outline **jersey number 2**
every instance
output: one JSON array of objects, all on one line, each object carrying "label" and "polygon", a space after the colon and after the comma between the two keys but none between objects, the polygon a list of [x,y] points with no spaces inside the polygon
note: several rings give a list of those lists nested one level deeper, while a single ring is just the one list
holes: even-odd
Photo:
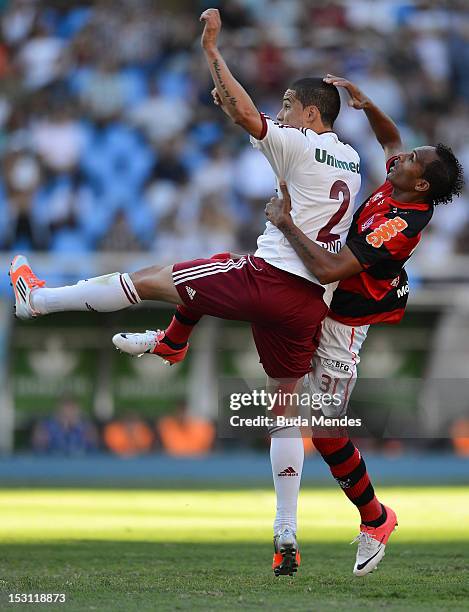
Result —
[{"label": "jersey number 2", "polygon": [[338,180],[332,185],[329,197],[334,200],[338,200],[341,193],[343,197],[343,200],[339,208],[326,224],[319,232],[317,238],[318,242],[328,243],[339,239],[340,235],[336,234],[331,231],[342,219],[346,213],[350,203],[350,191],[346,183],[342,180]]}]

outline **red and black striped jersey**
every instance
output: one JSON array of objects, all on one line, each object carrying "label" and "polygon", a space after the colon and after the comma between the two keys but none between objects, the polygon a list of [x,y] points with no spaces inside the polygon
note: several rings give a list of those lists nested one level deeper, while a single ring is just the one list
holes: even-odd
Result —
[{"label": "red and black striped jersey", "polygon": [[[363,325],[381,322],[396,323],[400,321],[404,314],[409,292],[408,278],[404,266],[420,241],[422,231],[429,222],[433,213],[433,206],[422,203],[405,203],[394,200],[391,196],[393,188],[390,182],[386,180],[360,207],[356,212],[346,240],[347,245],[363,266],[364,271],[340,282],[334,293],[329,314],[332,318],[349,325]],[[388,171],[397,158],[391,158],[386,166]]]}]

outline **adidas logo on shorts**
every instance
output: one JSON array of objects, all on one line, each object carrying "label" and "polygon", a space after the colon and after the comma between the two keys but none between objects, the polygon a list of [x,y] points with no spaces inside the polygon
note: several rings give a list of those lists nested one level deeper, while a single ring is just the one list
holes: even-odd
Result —
[{"label": "adidas logo on shorts", "polygon": [[185,287],[190,299],[193,300],[196,294],[196,290],[195,290],[188,286],[185,286]]}]

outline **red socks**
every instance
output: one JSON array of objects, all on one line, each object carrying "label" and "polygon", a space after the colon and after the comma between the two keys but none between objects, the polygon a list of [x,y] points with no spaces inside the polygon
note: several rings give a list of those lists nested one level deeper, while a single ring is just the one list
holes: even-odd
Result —
[{"label": "red socks", "polygon": [[360,513],[362,523],[377,526],[386,520],[380,521],[383,516],[383,509],[375,494],[367,472],[365,463],[359,451],[348,437],[330,438],[313,437],[313,441],[316,448],[328,465],[333,476],[341,487],[345,494],[358,509]]},{"label": "red socks", "polygon": [[[162,341],[175,349],[182,348],[186,345],[195,325],[199,322],[203,315],[195,311],[184,305],[178,305],[172,320],[165,332],[165,339]],[[213,260],[225,261],[231,258],[231,254],[228,252],[215,254],[209,258]]]},{"label": "red socks", "polygon": [[169,341],[174,348],[183,348],[187,342],[192,332],[194,327],[199,321],[202,315],[200,315],[194,311],[183,305],[178,305],[171,322],[165,331],[165,340]]},{"label": "red socks", "polygon": [[[186,345],[195,325],[199,322],[203,315],[198,313],[184,305],[178,305],[172,320],[165,332],[165,339],[162,341],[175,349],[182,348]],[[229,252],[214,254],[210,259],[223,261],[228,259],[232,256]]]}]

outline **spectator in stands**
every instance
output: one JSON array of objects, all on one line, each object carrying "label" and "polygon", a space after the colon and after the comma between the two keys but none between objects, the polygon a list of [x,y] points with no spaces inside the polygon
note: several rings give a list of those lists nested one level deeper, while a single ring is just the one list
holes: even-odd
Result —
[{"label": "spectator in stands", "polygon": [[32,125],[32,135],[33,145],[38,156],[47,168],[57,173],[74,172],[78,167],[84,145],[84,132],[79,123],[74,116],[70,103],[65,100],[61,100],[43,117]]},{"label": "spectator in stands", "polygon": [[169,454],[175,456],[181,456],[202,455],[207,453],[212,449],[215,438],[215,426],[209,421],[199,417],[189,415],[186,402],[180,402],[177,406],[174,414],[163,417],[157,421],[156,429],[164,450]]},{"label": "spectator in stands", "polygon": [[208,148],[206,158],[194,173],[194,186],[200,196],[216,195],[222,201],[226,201],[230,197],[234,184],[234,167],[233,160],[226,146],[221,143],[216,143]]},{"label": "spectator in stands", "polygon": [[37,17],[38,8],[37,4],[28,0],[18,0],[15,2],[9,2],[2,20],[2,33],[8,45],[17,46],[26,40],[30,35]]},{"label": "spectator in stands", "polygon": [[86,75],[82,85],[80,98],[83,105],[95,120],[100,121],[105,121],[114,120],[118,118],[125,108],[127,92],[126,87],[126,81],[123,74],[118,68],[115,61],[103,59]]},{"label": "spectator in stands", "polygon": [[[110,227],[103,238],[99,243],[98,248],[102,251],[116,252],[120,251],[129,252],[143,251],[145,243],[140,232],[135,232],[131,226],[131,218],[121,210],[117,212]],[[147,228],[151,232],[151,228]]]},{"label": "spectator in stands", "polygon": [[5,181],[2,189],[0,184],[0,214],[4,220],[0,225],[0,243],[5,250],[14,247],[28,250],[45,248],[48,243],[48,232],[47,223],[41,224],[34,216],[34,205],[41,178],[41,167],[36,156],[26,151],[18,151],[7,154],[3,161],[3,174]]},{"label": "spectator in stands", "polygon": [[182,152],[184,144],[181,140],[177,138],[177,134],[173,133],[172,138],[161,144],[158,149],[158,158],[154,166],[150,180],[160,180],[169,181],[175,183],[183,182],[187,180],[187,170],[182,161]]},{"label": "spectator in stands", "polygon": [[193,114],[188,101],[178,96],[171,96],[160,91],[154,80],[150,80],[149,85],[149,95],[131,109],[128,114],[128,118],[131,123],[142,130],[151,142],[157,145],[166,141],[171,141],[179,134],[183,133],[189,124]]},{"label": "spectator in stands", "polygon": [[228,202],[223,200],[222,195],[211,194],[206,196],[202,199],[197,228],[198,244],[197,249],[201,255],[206,257],[216,252],[222,252],[224,248],[227,251],[232,252],[236,250],[235,236],[236,234],[236,224],[233,216],[229,214]]},{"label": "spectator in stands", "polygon": [[457,420],[451,425],[450,429],[450,433],[452,440],[454,450],[457,455],[464,457],[469,458],[469,419],[466,418],[462,418]]},{"label": "spectator in stands", "polygon": [[23,75],[25,86],[30,89],[37,89],[49,84],[58,78],[66,70],[65,57],[65,51],[63,41],[50,33],[41,21],[38,21],[35,26],[30,38],[26,41],[17,58]]},{"label": "spectator in stands", "polygon": [[83,416],[79,404],[72,398],[64,398],[54,415],[38,422],[34,427],[32,435],[32,447],[35,452],[47,454],[74,455],[81,455],[96,451],[98,447],[98,435],[96,427],[90,420]]},{"label": "spectator in stands", "polygon": [[108,424],[104,427],[103,437],[106,448],[115,454],[128,457],[148,453],[151,449],[153,445],[155,437],[150,427],[135,413],[128,413],[123,417]]}]

